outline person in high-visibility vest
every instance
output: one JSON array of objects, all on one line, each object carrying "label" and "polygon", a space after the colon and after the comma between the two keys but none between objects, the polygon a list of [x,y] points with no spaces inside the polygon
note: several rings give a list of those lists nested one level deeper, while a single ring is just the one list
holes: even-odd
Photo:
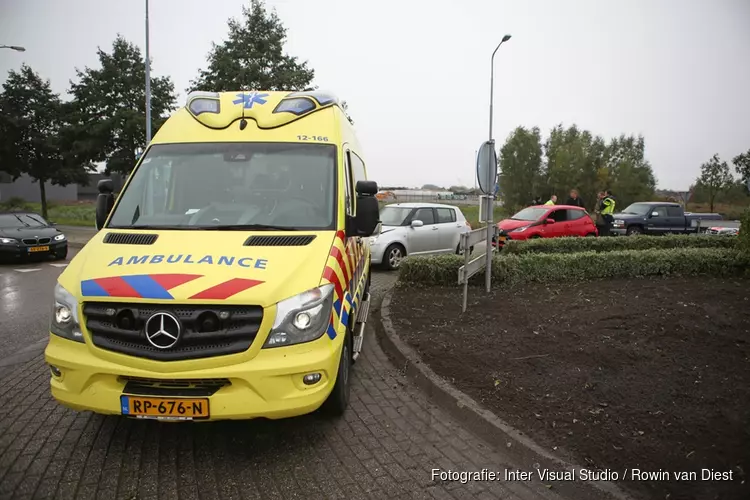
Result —
[{"label": "person in high-visibility vest", "polygon": [[556,195],[553,194],[550,198],[544,205],[555,205],[557,200],[557,199]]},{"label": "person in high-visibility vest", "polygon": [[610,190],[606,190],[603,198],[601,204],[602,207],[600,212],[605,223],[605,235],[610,235],[610,229],[614,220],[613,215],[615,211],[616,202]]}]

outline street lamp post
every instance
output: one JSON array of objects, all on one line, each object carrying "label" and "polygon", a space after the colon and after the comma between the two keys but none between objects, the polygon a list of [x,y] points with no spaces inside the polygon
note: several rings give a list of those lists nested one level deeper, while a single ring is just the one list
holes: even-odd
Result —
[{"label": "street lamp post", "polygon": [[148,0],[145,0],[145,6],[146,10],[145,17],[145,89],[146,123],[146,145],[147,147],[151,140],[151,98],[150,65],[149,38],[149,4]]},{"label": "street lamp post", "polygon": [[[493,186],[489,186],[489,191],[487,199],[488,206],[487,217],[487,247],[485,269],[485,278],[486,292],[489,293],[491,289],[492,240],[494,233],[494,197],[496,179],[493,179]],[[494,94],[494,58],[496,53],[502,44],[510,40],[511,36],[506,34],[502,39],[493,52],[491,59],[490,103],[489,110],[489,141],[494,150],[493,131],[493,116]],[[490,154],[487,159],[492,162],[494,155]],[[489,166],[488,172],[493,172],[493,166]]]},{"label": "street lamp post", "polygon": [[5,48],[20,52],[25,52],[26,49],[24,47],[20,46],[14,46],[4,45],[0,45],[0,48]]}]

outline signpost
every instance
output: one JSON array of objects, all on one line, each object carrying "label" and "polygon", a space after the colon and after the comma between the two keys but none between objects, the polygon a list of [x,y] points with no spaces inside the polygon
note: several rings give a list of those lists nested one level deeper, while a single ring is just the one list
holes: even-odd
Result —
[{"label": "signpost", "polygon": [[[459,268],[458,273],[458,283],[463,285],[463,293],[462,312],[466,312],[468,297],[468,283],[470,278],[482,270],[485,266],[486,255],[493,255],[492,238],[495,236],[494,231],[487,241],[488,234],[483,227],[475,230],[461,234],[460,241],[460,250],[464,256],[464,265]],[[486,240],[486,254],[480,255],[472,259],[471,256],[471,249],[477,245],[484,243]]]},{"label": "signpost", "polygon": [[491,66],[489,116],[489,134],[488,141],[484,142],[477,153],[476,177],[483,195],[480,199],[480,214],[484,205],[485,209],[482,218],[486,223],[486,228],[482,228],[472,231],[461,236],[461,244],[463,249],[465,262],[459,270],[458,282],[464,285],[463,311],[467,308],[468,279],[482,268],[481,256],[470,261],[470,255],[473,244],[484,240],[486,244],[486,251],[484,256],[485,278],[485,287],[488,294],[491,290],[491,269],[493,250],[492,240],[496,232],[493,219],[494,201],[498,192],[497,183],[498,165],[493,134],[494,77],[494,56],[502,44],[510,40],[511,35],[505,35],[492,53]]},{"label": "signpost", "polygon": [[489,293],[491,288],[491,268],[492,250],[491,241],[494,234],[493,217],[495,186],[498,166],[494,140],[490,139],[482,144],[479,150],[476,169],[478,182],[481,190],[486,196],[480,197],[480,203],[485,203],[485,210],[484,212],[486,225],[486,238],[488,242],[488,250],[485,255],[485,284],[486,292]]}]

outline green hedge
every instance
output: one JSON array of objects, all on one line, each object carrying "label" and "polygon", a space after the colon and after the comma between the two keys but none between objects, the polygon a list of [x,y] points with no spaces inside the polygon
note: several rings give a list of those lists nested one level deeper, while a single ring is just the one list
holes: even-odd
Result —
[{"label": "green hedge", "polygon": [[738,246],[743,250],[750,253],[750,207],[744,213],[741,219],[740,232],[738,239]]},{"label": "green hedge", "polygon": [[[750,274],[750,253],[728,248],[675,248],[671,249],[630,250],[605,252],[553,253],[533,253],[510,255],[494,258],[492,267],[493,283],[495,287],[507,287],[529,282],[552,282],[581,281],[595,279],[666,275],[698,275],[705,274],[727,276],[739,276]],[[399,273],[399,284],[426,286],[457,286],[458,269],[464,262],[459,256],[447,255],[435,257],[409,257],[403,261]],[[484,272],[472,277],[472,284],[483,284]]]},{"label": "green hedge", "polygon": [[594,238],[575,238],[571,237],[559,238],[543,238],[520,241],[509,241],[502,250],[502,254],[555,253],[570,253],[591,251],[596,252],[603,252],[633,250],[686,248],[736,248],[736,238],[722,237],[703,235],[670,235],[658,236],[640,235],[638,236]]}]

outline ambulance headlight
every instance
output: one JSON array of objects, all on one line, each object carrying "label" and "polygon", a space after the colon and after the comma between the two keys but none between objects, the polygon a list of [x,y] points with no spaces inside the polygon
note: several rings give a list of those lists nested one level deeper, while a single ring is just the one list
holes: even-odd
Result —
[{"label": "ambulance headlight", "polygon": [[276,307],[276,315],[274,323],[264,348],[292,345],[316,340],[322,336],[328,327],[330,321],[333,302],[334,285],[330,284],[320,286],[279,302]]},{"label": "ambulance headlight", "polygon": [[80,326],[77,303],[76,298],[58,283],[54,289],[54,298],[52,314],[50,325],[50,332],[61,337],[78,342],[84,342],[84,338]]}]

